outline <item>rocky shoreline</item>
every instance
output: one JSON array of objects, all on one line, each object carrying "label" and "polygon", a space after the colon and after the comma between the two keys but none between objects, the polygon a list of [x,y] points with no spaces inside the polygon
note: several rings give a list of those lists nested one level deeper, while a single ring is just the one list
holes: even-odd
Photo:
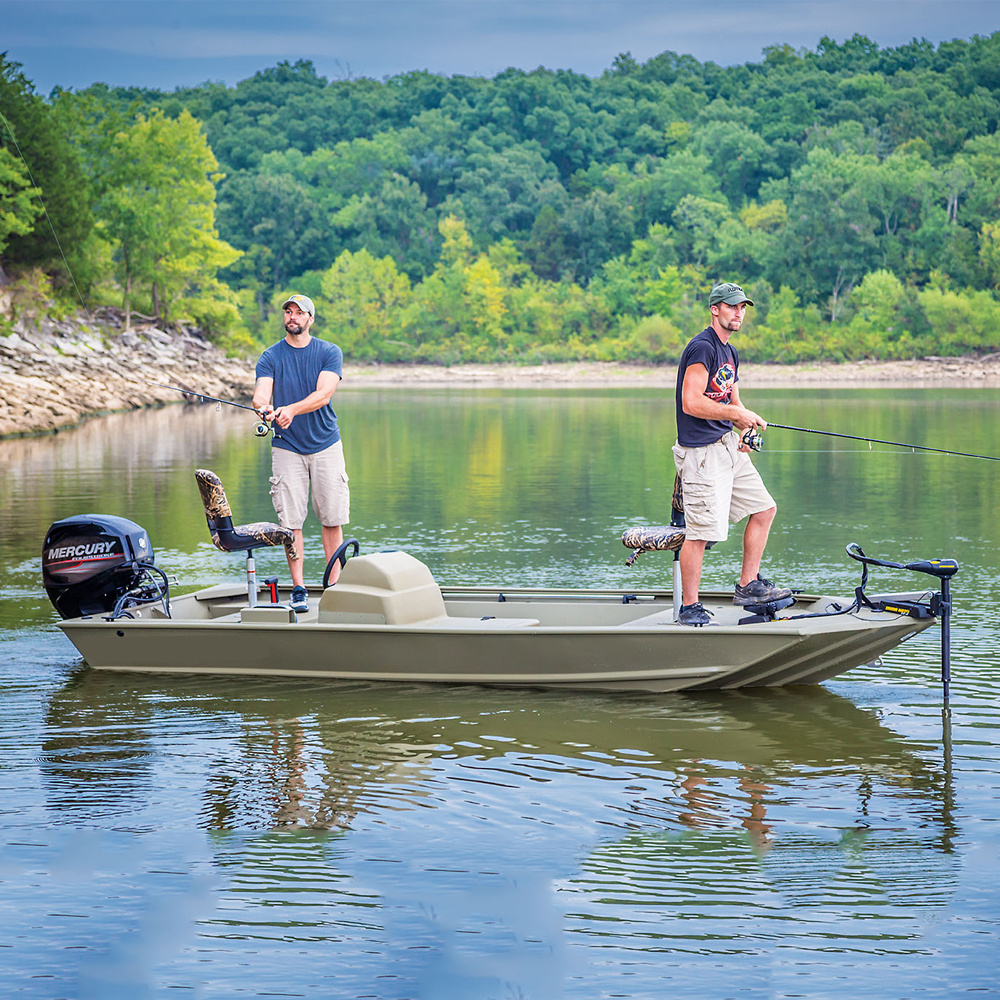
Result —
[{"label": "rocky shoreline", "polygon": [[[406,385],[535,387],[548,385],[574,387],[601,386],[641,386],[675,388],[677,369],[675,365],[652,366],[596,362],[570,362],[536,365],[456,365],[447,368],[427,365],[373,365],[352,367],[345,375],[353,385],[388,386]],[[867,361],[836,363],[806,363],[789,365],[740,363],[740,386],[767,388],[795,388],[806,386],[837,388],[890,386],[916,388],[1000,388],[1000,353],[981,358],[927,358],[909,361]]]},{"label": "rocky shoreline", "polygon": [[121,333],[122,315],[118,309],[101,309],[85,322],[78,317],[56,320],[45,318],[36,323],[18,322],[13,333],[0,339],[0,437],[44,433],[72,427],[88,416],[180,401],[180,394],[149,383],[161,382],[228,399],[246,398],[252,386],[252,363],[230,359],[195,330],[180,326],[163,329],[148,323]]},{"label": "rocky shoreline", "polygon": [[[208,395],[245,402],[252,391],[254,359],[229,358],[196,330],[182,326],[160,327],[147,322],[122,333],[122,311],[105,307],[85,321],[78,316],[59,320],[44,317],[35,322],[18,319],[11,334],[0,338],[0,438],[45,433],[72,427],[88,416],[180,401],[180,393],[151,384],[158,382]],[[634,366],[610,363],[577,363],[530,365],[458,365],[447,367],[424,365],[352,365],[348,357],[343,389],[397,386],[445,387],[642,386],[672,388],[677,374],[674,366]],[[979,358],[929,358],[912,361],[741,366],[741,384],[747,387],[825,387],[1000,388],[1000,354]]]}]

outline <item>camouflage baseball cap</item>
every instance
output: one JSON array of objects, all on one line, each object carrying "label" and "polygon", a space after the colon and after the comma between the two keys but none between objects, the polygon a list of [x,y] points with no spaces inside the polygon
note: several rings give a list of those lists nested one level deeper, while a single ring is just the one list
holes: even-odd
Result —
[{"label": "camouflage baseball cap", "polygon": [[728,282],[715,285],[711,291],[709,301],[710,307],[724,302],[730,305],[737,305],[745,301],[750,307],[754,305],[753,301],[746,295],[742,287],[735,283]]},{"label": "camouflage baseball cap", "polygon": [[302,311],[306,312],[315,317],[315,309],[313,301],[308,297],[302,294],[292,294],[281,304],[282,311],[290,303],[296,304]]}]

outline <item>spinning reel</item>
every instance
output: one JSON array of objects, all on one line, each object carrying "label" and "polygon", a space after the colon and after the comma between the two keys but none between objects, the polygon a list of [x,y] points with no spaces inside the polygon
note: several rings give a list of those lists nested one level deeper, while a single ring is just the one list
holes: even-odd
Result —
[{"label": "spinning reel", "polygon": [[745,431],[740,438],[741,444],[753,451],[761,451],[763,443],[763,434],[758,430],[756,426],[752,426]]}]

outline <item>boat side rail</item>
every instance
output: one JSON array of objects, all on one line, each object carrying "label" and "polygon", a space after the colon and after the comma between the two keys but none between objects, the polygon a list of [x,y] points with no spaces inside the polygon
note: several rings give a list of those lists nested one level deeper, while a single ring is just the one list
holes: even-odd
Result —
[{"label": "boat side rail", "polygon": [[445,601],[467,599],[486,600],[496,603],[504,603],[508,601],[572,601],[577,603],[614,601],[621,603],[672,601],[672,594],[669,590],[645,591],[628,591],[620,589],[575,589],[571,591],[559,588],[491,587],[457,586],[452,587],[445,585],[441,588]]}]

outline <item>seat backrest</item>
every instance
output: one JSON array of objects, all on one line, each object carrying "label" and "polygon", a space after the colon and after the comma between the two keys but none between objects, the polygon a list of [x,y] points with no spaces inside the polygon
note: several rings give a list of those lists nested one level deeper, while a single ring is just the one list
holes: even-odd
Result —
[{"label": "seat backrest", "polygon": [[232,514],[224,488],[218,476],[213,471],[202,469],[195,469],[195,476],[203,502],[207,519],[212,528],[212,522],[228,521],[231,526]]},{"label": "seat backrest", "polygon": [[232,513],[221,481],[215,473],[209,470],[197,469],[195,475],[202,498],[209,530],[214,544],[222,551],[230,552],[251,550],[268,546],[284,545],[291,559],[298,557],[295,545],[295,537],[292,529],[271,522],[257,522],[234,526],[232,520]]},{"label": "seat backrest", "polygon": [[217,547],[227,552],[232,547],[226,544],[232,537],[233,529],[232,514],[224,488],[219,477],[212,470],[196,469],[195,476],[203,502],[209,530]]},{"label": "seat backrest", "polygon": [[682,482],[678,473],[675,477],[672,495],[672,509],[671,526],[683,528],[686,527],[684,513]]}]

